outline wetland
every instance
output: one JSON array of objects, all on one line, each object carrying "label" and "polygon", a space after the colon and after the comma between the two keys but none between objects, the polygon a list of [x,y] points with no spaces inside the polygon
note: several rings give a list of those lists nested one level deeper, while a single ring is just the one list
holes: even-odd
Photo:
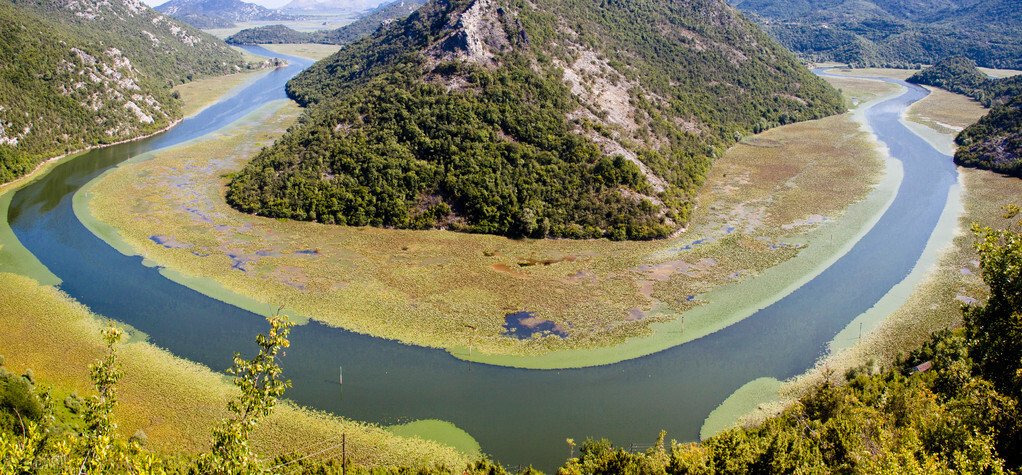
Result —
[{"label": "wetland", "polygon": [[[222,178],[293,122],[298,110],[279,95],[259,101],[267,105],[213,121],[231,126],[204,137],[178,132],[181,145],[154,153],[189,122],[158,138],[106,149],[63,163],[13,196],[8,216],[14,235],[60,283],[60,288],[97,313],[131,325],[161,349],[215,369],[228,367],[232,350],[250,347],[250,336],[262,330],[262,316],[283,304],[308,319],[292,331],[292,347],[283,365],[296,386],[287,395],[297,403],[355,419],[388,425],[426,419],[447,420],[476,438],[484,451],[506,464],[531,463],[546,469],[561,464],[563,439],[607,436],[619,444],[649,443],[663,427],[677,440],[697,440],[707,414],[749,381],[790,379],[812,367],[843,328],[881,299],[915,267],[942,215],[957,175],[949,159],[901,125],[902,111],[926,92],[914,87],[869,86],[876,100],[852,114],[773,130],[747,140],[718,162],[711,174],[692,228],[675,240],[646,243],[533,241],[429,231],[401,231],[288,223],[242,215],[222,204]],[[507,316],[528,311],[516,321],[548,329],[544,336],[506,335]],[[886,160],[854,120],[856,113],[869,123],[891,153]],[[341,363],[349,381],[342,401],[335,380]],[[131,157],[122,167],[104,170]]]}]

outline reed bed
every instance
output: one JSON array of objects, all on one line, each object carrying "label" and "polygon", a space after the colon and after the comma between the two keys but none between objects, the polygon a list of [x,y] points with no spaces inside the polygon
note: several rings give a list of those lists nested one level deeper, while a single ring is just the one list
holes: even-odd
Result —
[{"label": "reed bed", "polygon": [[[414,344],[455,350],[466,347],[471,338],[476,354],[537,355],[559,350],[607,347],[635,337],[652,335],[651,324],[677,319],[679,313],[703,302],[694,297],[723,284],[750,277],[799,253],[795,242],[823,221],[838,219],[848,205],[863,198],[881,176],[882,163],[868,138],[848,115],[773,129],[735,147],[719,160],[697,200],[699,205],[688,231],[673,239],[649,242],[549,240],[513,240],[501,237],[444,232],[342,227],[302,222],[285,222],[242,214],[225,205],[222,197],[228,174],[240,168],[260,147],[270,144],[297,117],[298,109],[288,106],[210,140],[184,145],[118,168],[89,185],[87,213],[120,231],[116,238],[153,262],[192,277],[213,279],[229,293],[249,296],[271,309],[283,304],[296,313],[339,327]],[[569,337],[539,336],[524,340],[504,336],[504,316],[524,309],[568,329]],[[707,258],[715,264],[689,271]]]},{"label": "reed bed", "polygon": [[[151,344],[129,329],[130,340],[119,347],[119,360],[124,370],[124,377],[118,384],[119,405],[114,413],[120,438],[127,438],[141,428],[148,436],[147,447],[161,453],[190,455],[206,450],[212,426],[227,415],[226,403],[237,391],[224,375],[201,365],[178,358]],[[98,331],[107,323],[55,288],[41,285],[28,277],[0,272],[0,301],[5,327],[0,334],[0,349],[10,370],[21,372],[31,368],[37,380],[56,389],[58,395],[75,391],[82,397],[92,393],[88,365],[101,357],[106,349]],[[399,437],[381,427],[350,421],[299,407],[283,400],[275,412],[257,429],[251,442],[254,449],[266,459],[304,448],[343,433],[347,435],[349,457],[356,464],[366,466],[433,466],[437,464],[458,468],[480,456],[478,452],[466,454],[441,444],[416,438]]]}]

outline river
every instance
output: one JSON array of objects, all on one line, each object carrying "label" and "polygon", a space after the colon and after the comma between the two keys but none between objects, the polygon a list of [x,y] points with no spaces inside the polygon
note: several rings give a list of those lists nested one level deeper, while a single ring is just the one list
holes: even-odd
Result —
[{"label": "river", "polygon": [[[393,341],[360,335],[313,322],[294,328],[283,367],[295,386],[285,394],[295,402],[350,418],[387,425],[421,419],[439,419],[452,422],[477,439],[486,453],[506,465],[529,464],[549,471],[562,464],[567,454],[566,438],[605,437],[620,445],[651,443],[662,429],[679,441],[695,441],[705,418],[723,400],[747,382],[764,376],[783,380],[808,370],[825,352],[829,341],[854,318],[869,308],[912,270],[936,225],[957,174],[952,162],[898,121],[907,106],[927,95],[925,89],[902,83],[908,91],[867,110],[867,120],[904,169],[904,179],[894,201],[871,230],[843,257],[802,287],[745,320],[710,335],[652,355],[605,366],[564,370],[528,370],[467,363],[439,350],[407,346]],[[74,216],[71,203],[73,192],[111,166],[137,154],[189,140],[226,126],[267,101],[284,97],[283,84],[310,62],[287,56],[292,65],[265,76],[234,97],[225,100],[163,134],[144,140],[96,150],[54,167],[52,171],[16,192],[9,209],[9,222],[20,242],[63,282],[58,287],[100,314],[124,322],[147,334],[152,342],[177,355],[219,369],[230,367],[233,351],[253,351],[253,336],[268,329],[264,318],[207,297],[167,279],[157,269],[143,266],[140,257],[122,255],[87,230]],[[339,399],[338,365],[344,365],[344,398]]]}]

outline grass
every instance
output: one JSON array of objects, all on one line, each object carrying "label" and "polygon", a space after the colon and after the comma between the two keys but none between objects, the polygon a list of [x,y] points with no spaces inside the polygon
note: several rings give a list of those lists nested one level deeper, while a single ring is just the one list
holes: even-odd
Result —
[{"label": "grass", "polygon": [[988,112],[980,103],[966,96],[949,92],[942,89],[924,86],[931,93],[927,97],[912,105],[906,115],[908,120],[924,125],[940,133],[953,136],[976,121]]},{"label": "grass", "polygon": [[[270,70],[249,71],[221,77],[203,79],[179,85],[174,88],[185,100],[182,109],[184,117],[190,117],[197,114],[226,94],[232,91],[238,91],[242,87],[267,74]],[[261,61],[262,57],[254,57]]]},{"label": "grass", "polygon": [[[562,357],[524,358],[571,349],[571,365],[585,365],[598,348],[604,363],[636,356],[645,338],[657,337],[663,346],[679,344],[675,331],[654,335],[655,326],[679,321],[678,314],[706,302],[696,297],[722,285],[754,276],[798,254],[797,249],[775,244],[802,242],[822,217],[836,221],[849,204],[862,199],[877,182],[882,165],[868,138],[849,115],[774,129],[732,149],[715,167],[698,199],[699,206],[688,232],[673,240],[645,242],[546,240],[512,240],[501,237],[444,232],[355,228],[272,220],[238,213],[223,203],[224,176],[240,168],[257,149],[268,144],[293,122],[298,111],[290,106],[263,122],[262,118],[212,139],[186,145],[122,166],[89,185],[89,203],[75,208],[83,221],[107,223],[120,231],[118,236],[104,236],[187,279],[200,279],[207,294],[246,296],[268,309],[284,304],[296,312],[335,326],[418,345],[446,348],[457,356],[466,357],[470,337],[476,359],[531,367],[557,365]],[[505,314],[525,309],[571,330],[568,339],[551,336],[522,340],[502,336]],[[703,323],[687,318],[687,330],[720,328],[722,316],[707,313]],[[168,236],[187,247],[169,249],[150,240],[154,236]],[[549,265],[519,266],[528,259],[556,260],[572,257]],[[628,351],[605,350],[630,340]],[[713,296],[725,303],[733,297],[724,291]],[[701,239],[705,244],[682,249]]]},{"label": "grass", "polygon": [[312,44],[266,44],[261,46],[273,52],[317,60],[327,57],[338,51],[342,45]]},{"label": "grass", "polygon": [[[119,405],[115,413],[120,438],[127,438],[142,428],[147,435],[149,449],[170,454],[195,454],[206,449],[211,427],[227,415],[226,403],[237,391],[224,375],[197,364],[178,358],[138,337],[120,345],[118,352],[125,376],[118,384]],[[57,388],[60,395],[75,391],[84,397],[92,393],[88,366],[103,354],[104,346],[98,330],[105,324],[86,308],[53,287],[42,286],[30,278],[3,272],[0,276],[0,305],[5,327],[0,340],[7,367],[20,374],[30,367],[39,381]],[[362,466],[390,466],[395,465],[432,466],[437,463],[458,468],[479,455],[478,451],[466,454],[447,446],[417,438],[400,437],[381,427],[345,420],[299,407],[285,400],[256,431],[251,446],[266,459],[300,449],[343,433],[347,434],[349,459]],[[473,449],[461,436],[461,445]]]},{"label": "grass", "polygon": [[979,70],[984,73],[992,77],[999,78],[1003,78],[1010,77],[1022,74],[1022,71],[1015,70],[1003,69],[984,68],[980,67]]},{"label": "grass", "polygon": [[885,82],[847,77],[826,77],[826,79],[833,87],[838,88],[846,99],[846,107],[853,109],[860,105],[882,96],[896,92],[900,88],[897,85]]},{"label": "grass", "polygon": [[[758,425],[767,417],[779,412],[826,378],[839,382],[846,370],[870,363],[880,366],[890,365],[895,359],[929,339],[930,333],[943,328],[954,328],[961,324],[961,306],[968,302],[984,300],[987,290],[980,276],[978,257],[973,249],[975,239],[968,230],[972,223],[1001,228],[1007,224],[1002,218],[1003,206],[1017,202],[1022,193],[1022,180],[978,169],[959,168],[960,187],[951,192],[959,195],[950,197],[939,227],[946,230],[944,236],[936,235],[928,245],[922,261],[908,278],[893,289],[875,308],[856,319],[831,342],[831,352],[811,370],[784,383],[779,391],[783,398],[775,401],[763,400],[761,404],[741,418],[746,426]],[[969,114],[977,118],[981,112],[972,107],[969,99],[937,91],[910,108],[906,118],[941,117],[949,124],[968,125]],[[742,416],[739,409],[726,414],[733,420]],[[950,135],[944,132],[944,142],[950,142]]]}]

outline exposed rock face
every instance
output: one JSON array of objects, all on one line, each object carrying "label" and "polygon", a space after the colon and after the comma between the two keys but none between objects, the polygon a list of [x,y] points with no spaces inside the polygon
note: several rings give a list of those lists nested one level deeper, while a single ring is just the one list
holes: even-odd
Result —
[{"label": "exposed rock face", "polygon": [[[403,21],[397,21],[306,70],[288,84],[288,95],[310,108],[308,125],[255,159],[244,175],[232,182],[228,200],[247,212],[332,222],[408,227],[461,225],[460,229],[513,235],[647,239],[668,236],[688,219],[693,195],[716,156],[752,129],[823,116],[842,110],[840,96],[721,0],[648,0],[638,3],[622,0],[432,0]],[[312,192],[279,197],[273,194],[297,188]],[[363,182],[382,191],[370,198]]]},{"label": "exposed rock face", "polygon": [[525,35],[524,31],[507,32],[502,21],[506,19],[506,13],[502,8],[498,8],[492,0],[476,0],[473,5],[456,18],[456,23],[450,25],[451,33],[426,51],[426,55],[436,62],[459,60],[485,66],[495,66],[494,55],[507,52],[512,49],[508,34]]}]

